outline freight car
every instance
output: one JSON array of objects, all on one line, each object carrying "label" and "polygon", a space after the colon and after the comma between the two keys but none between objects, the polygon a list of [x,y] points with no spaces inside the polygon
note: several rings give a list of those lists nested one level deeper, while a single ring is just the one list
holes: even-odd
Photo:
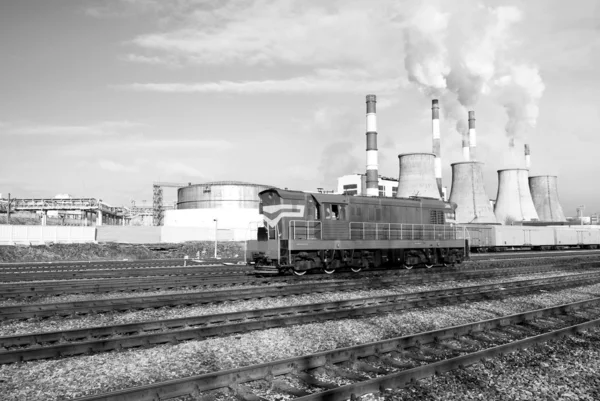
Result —
[{"label": "freight car", "polygon": [[454,218],[455,205],[428,198],[412,198],[408,199],[309,193],[276,189],[269,189],[259,193],[260,209],[265,221],[265,227],[259,229],[257,240],[249,241],[247,246],[257,273],[266,274],[282,274],[289,270],[297,275],[304,275],[308,270],[319,269],[329,274],[345,266],[356,272],[366,268],[401,264],[408,269],[420,264],[429,267],[436,264],[441,265],[460,263],[467,258],[469,249],[464,230],[451,224]]},{"label": "freight car", "polygon": [[600,227],[572,226],[532,226],[524,225],[502,226],[480,225],[465,225],[466,235],[469,241],[470,247],[472,252],[503,251],[509,249],[551,250],[575,247],[589,249],[596,249],[600,247]]}]

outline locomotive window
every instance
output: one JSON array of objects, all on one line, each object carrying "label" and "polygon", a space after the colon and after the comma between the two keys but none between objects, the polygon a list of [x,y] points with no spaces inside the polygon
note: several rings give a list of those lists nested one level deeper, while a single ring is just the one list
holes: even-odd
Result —
[{"label": "locomotive window", "polygon": [[435,210],[430,210],[430,224],[444,224],[444,213],[443,211]]},{"label": "locomotive window", "polygon": [[326,204],[325,209],[325,215],[326,219],[333,220],[346,220],[346,208],[344,205],[332,204]]}]

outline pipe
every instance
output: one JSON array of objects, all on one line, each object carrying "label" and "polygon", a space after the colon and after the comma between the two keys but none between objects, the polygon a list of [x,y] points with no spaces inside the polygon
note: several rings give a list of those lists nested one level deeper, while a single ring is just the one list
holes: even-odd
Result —
[{"label": "pipe", "polygon": [[377,138],[376,111],[376,95],[366,95],[366,102],[367,109],[366,120],[366,133],[367,145],[366,149],[367,153],[366,174],[366,196],[379,196],[378,181],[378,161]]},{"label": "pipe", "polygon": [[439,105],[437,99],[432,99],[432,140],[433,152],[435,156],[435,176],[438,188],[440,195],[443,199],[442,182],[442,175],[440,134],[439,111]]}]

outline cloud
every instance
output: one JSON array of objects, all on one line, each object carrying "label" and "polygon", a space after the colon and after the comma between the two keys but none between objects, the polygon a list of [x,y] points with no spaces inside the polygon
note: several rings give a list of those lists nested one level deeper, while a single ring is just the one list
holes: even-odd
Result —
[{"label": "cloud", "polygon": [[197,150],[226,150],[234,148],[234,144],[228,141],[224,140],[152,140],[148,140],[140,141],[136,146],[155,149],[177,148],[181,148]]},{"label": "cloud", "polygon": [[147,56],[139,54],[127,54],[121,58],[122,60],[132,62],[143,64],[154,65],[161,65],[174,68],[180,68],[181,64],[176,58],[167,56]]},{"label": "cloud", "polygon": [[127,166],[117,162],[110,160],[102,159],[98,161],[99,166],[104,170],[112,172],[125,172],[129,173],[138,172],[140,168],[139,164]]},{"label": "cloud", "polygon": [[354,72],[346,75],[337,73],[335,77],[322,72],[313,75],[296,77],[278,80],[232,81],[223,80],[214,82],[184,83],[137,83],[121,86],[121,88],[137,91],[172,93],[223,93],[246,94],[293,93],[301,94],[324,93],[365,93],[369,92],[384,93],[390,93],[405,85],[404,81],[398,78],[390,79],[380,79],[357,76]]},{"label": "cloud", "polygon": [[175,161],[167,162],[162,161],[157,163],[157,167],[161,172],[161,174],[165,173],[164,174],[176,176],[182,175],[188,177],[194,177],[198,178],[203,176],[202,172],[194,167],[192,167],[179,161]]},{"label": "cloud", "polygon": [[7,133],[13,135],[54,135],[96,136],[115,135],[130,131],[137,128],[146,126],[140,123],[127,121],[107,121],[105,122],[97,123],[86,125],[42,125],[20,124],[7,124]]},{"label": "cloud", "polygon": [[384,61],[383,54],[390,58],[398,57],[402,46],[398,38],[398,23],[395,19],[395,3],[389,0],[373,6],[371,2],[333,0],[326,3],[319,1],[270,0],[197,2],[181,1],[179,7],[166,7],[161,11],[166,15],[172,16],[171,27],[161,31],[137,36],[129,43],[141,49],[175,56],[192,64],[215,65],[233,64],[252,65],[263,65],[286,64],[315,66],[344,64],[359,65],[372,64],[373,68]]}]

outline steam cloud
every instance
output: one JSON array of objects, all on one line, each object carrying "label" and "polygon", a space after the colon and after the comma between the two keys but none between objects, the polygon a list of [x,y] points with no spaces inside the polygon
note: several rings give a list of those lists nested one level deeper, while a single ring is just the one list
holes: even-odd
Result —
[{"label": "steam cloud", "polygon": [[[522,12],[515,6],[486,7],[467,0],[449,5],[441,2],[436,6],[429,4],[418,6],[411,10],[405,26],[405,66],[410,82],[414,83],[426,96],[440,97],[445,115],[456,122],[456,131],[462,135],[466,130],[466,110],[474,107],[483,93],[493,96],[505,107],[508,117],[506,131],[510,140],[519,135],[525,136],[529,130],[535,127],[538,114],[538,103],[544,91],[544,84],[536,67],[510,61],[506,56],[513,42],[510,35],[511,27],[522,19]],[[444,6],[452,8],[445,11]]]}]

